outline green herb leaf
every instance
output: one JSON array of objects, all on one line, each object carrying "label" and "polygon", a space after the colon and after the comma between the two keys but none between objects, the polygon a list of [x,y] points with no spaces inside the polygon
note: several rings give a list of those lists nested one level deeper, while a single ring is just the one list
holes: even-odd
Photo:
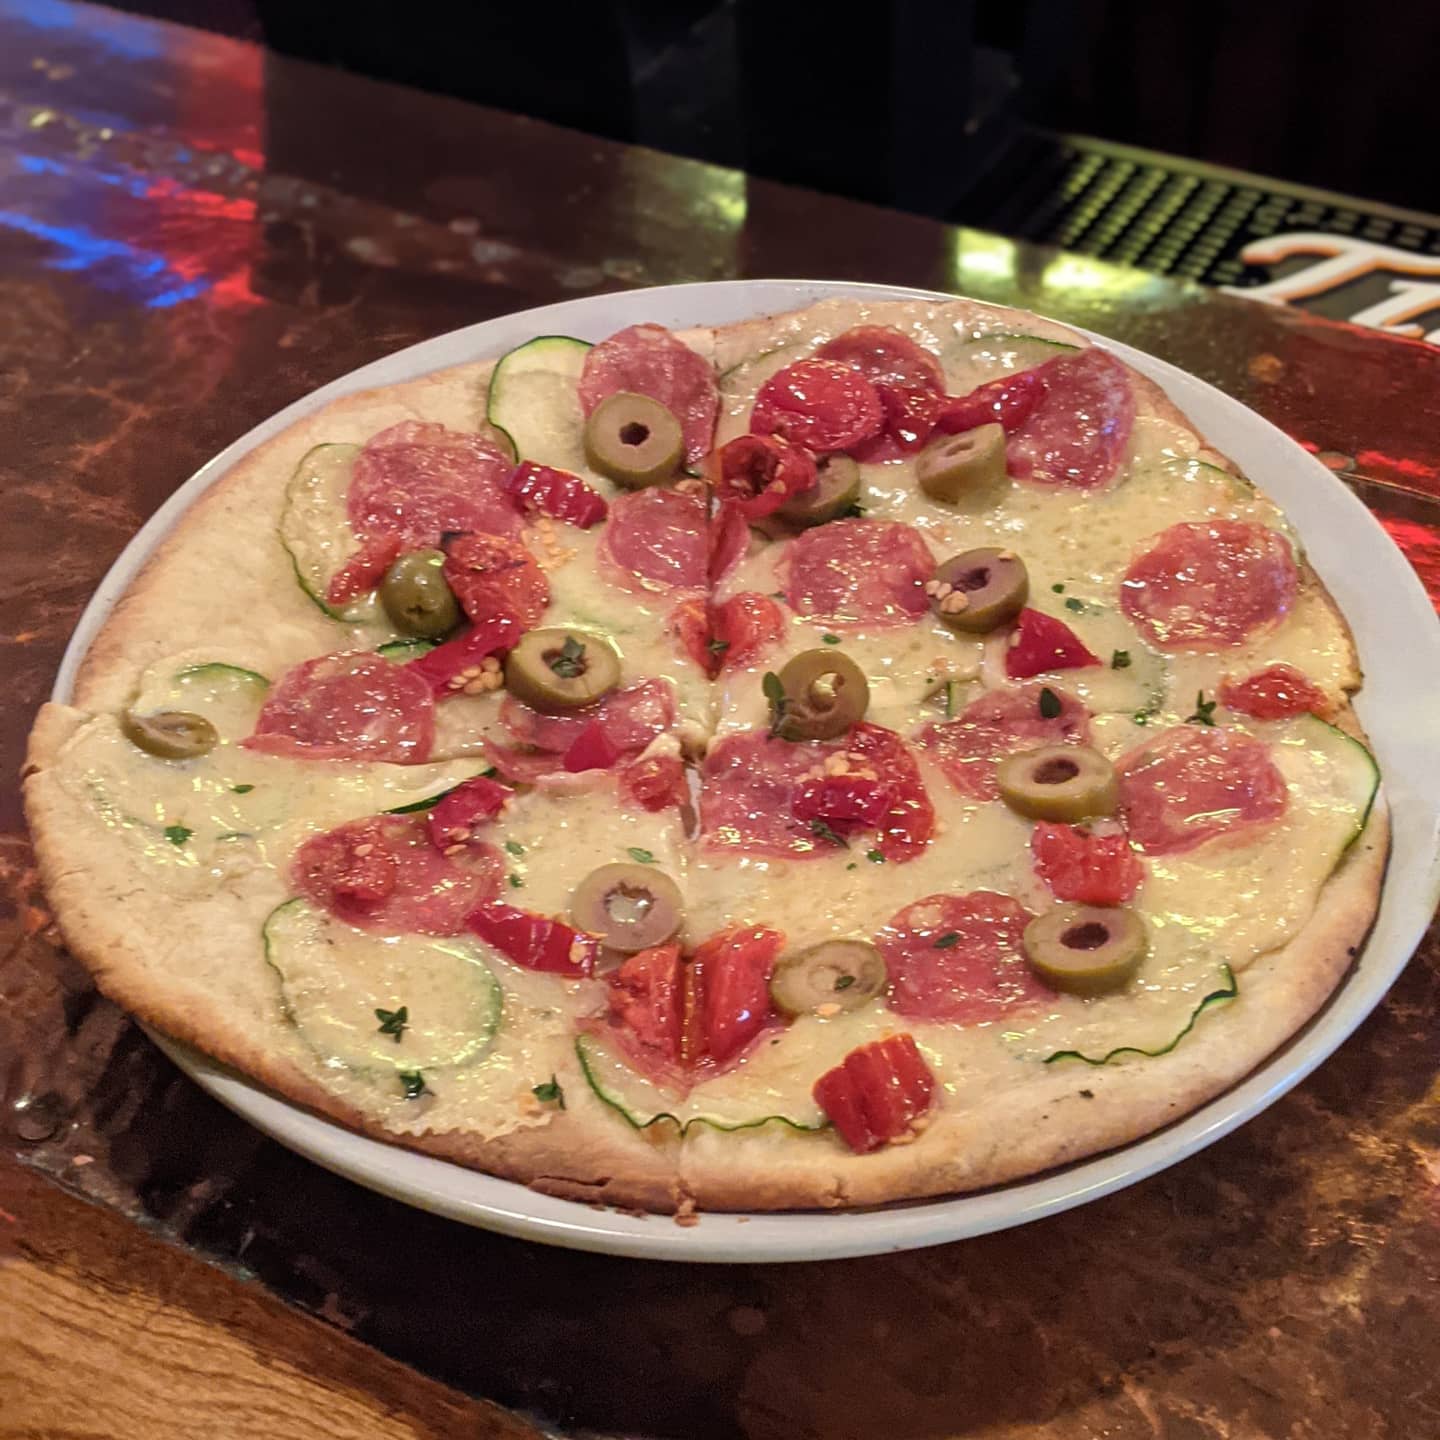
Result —
[{"label": "green herb leaf", "polygon": [[380,1008],[374,1010],[375,1017],[379,1022],[378,1033],[391,1036],[398,1045],[404,1032],[408,1025],[408,1007],[402,1005],[393,1011]]},{"label": "green herb leaf", "polygon": [[857,862],[851,861],[845,867],[848,872],[857,869]]},{"label": "green herb leaf", "polygon": [[872,863],[881,864],[885,863],[885,857],[879,849],[873,848],[866,852],[866,859]]},{"label": "green herb leaf", "polygon": [[433,808],[453,790],[459,786],[452,786],[436,794],[383,812],[387,814],[406,814],[422,812]]},{"label": "green herb leaf", "polygon": [[578,678],[585,671],[584,659],[586,647],[571,635],[567,635],[559,652],[552,657],[547,657],[546,662],[552,672],[561,678],[568,679]]},{"label": "green herb leaf", "polygon": [[711,637],[706,643],[707,651],[712,655],[716,656],[723,655],[730,647],[730,642]]},{"label": "green herb leaf", "polygon": [[1073,612],[1078,613],[1084,612],[1087,608],[1085,602],[1077,598],[1071,597],[1064,600],[1065,608]]},{"label": "green herb leaf", "polygon": [[479,772],[480,776],[487,778],[494,778],[499,774],[498,769],[493,765],[487,767]]},{"label": "green herb leaf", "polygon": [[506,840],[504,843],[504,849],[510,854],[517,857],[521,856],[525,853],[523,845],[513,840]]},{"label": "green herb leaf", "polygon": [[824,633],[821,637],[823,643],[829,645],[839,645],[841,641],[840,637],[831,633]]},{"label": "green herb leaf", "polygon": [[1047,719],[1057,718],[1061,713],[1062,707],[1061,701],[1054,691],[1047,686],[1041,689],[1038,699],[1038,706],[1040,717]]},{"label": "green herb leaf", "polygon": [[841,848],[848,848],[848,842],[842,837],[823,819],[815,818],[810,821],[810,830],[815,836]]},{"label": "green herb leaf", "polygon": [[245,783],[231,787],[231,793],[244,795],[251,792],[255,788],[253,784]]},{"label": "green herb leaf", "polygon": [[508,877],[508,882],[511,887],[516,889],[523,888],[524,881],[518,874],[510,873]]},{"label": "green herb leaf", "polygon": [[1216,724],[1212,715],[1218,702],[1214,700],[1206,701],[1202,691],[1197,691],[1195,712],[1186,718],[1186,723],[1194,723],[1212,727]]},{"label": "green herb leaf", "polygon": [[1132,662],[1130,654],[1127,650],[1116,649],[1112,652],[1111,667],[1117,670],[1129,668]]},{"label": "green herb leaf", "polygon": [[179,824],[174,824],[165,827],[163,831],[165,838],[173,845],[177,847],[183,846],[193,834],[193,830]]},{"label": "green herb leaf", "polygon": [[771,725],[769,733],[772,737],[779,735],[784,724],[788,702],[783,683],[775,672],[766,672],[762,679],[762,691],[771,708]]},{"label": "green herb leaf", "polygon": [[410,1100],[418,1098],[422,1095],[430,1092],[421,1071],[399,1072],[397,1077],[402,1085],[404,1098]]},{"label": "green herb leaf", "polygon": [[837,518],[862,518],[866,513],[866,507],[857,501],[852,503],[843,510]]},{"label": "green herb leaf", "polygon": [[855,983],[855,975],[840,975],[836,980],[834,986],[834,990],[838,992],[847,989]]},{"label": "green herb leaf", "polygon": [[957,932],[947,932],[937,938],[934,942],[934,948],[945,949],[953,948],[958,942],[960,937]]},{"label": "green herb leaf", "polygon": [[653,853],[647,849],[640,847],[628,847],[627,853],[639,864],[652,864],[656,861]]},{"label": "green herb leaf", "polygon": [[1066,588],[1063,583],[1054,583],[1051,588],[1054,593],[1063,594]]},{"label": "green herb leaf", "polygon": [[1147,725],[1149,721],[1158,712],[1148,709],[1144,709],[1134,713],[1132,717],[1135,724],[1142,726]]},{"label": "green herb leaf", "polygon": [[566,1108],[563,1089],[553,1073],[549,1080],[532,1088],[532,1093],[540,1102],[548,1104],[557,1104],[562,1111]]}]

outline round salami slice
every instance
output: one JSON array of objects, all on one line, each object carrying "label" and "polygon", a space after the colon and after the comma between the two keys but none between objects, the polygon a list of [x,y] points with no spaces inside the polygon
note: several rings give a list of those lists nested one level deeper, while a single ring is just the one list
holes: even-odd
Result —
[{"label": "round salami slice", "polygon": [[845,364],[872,382],[910,389],[928,389],[942,394],[945,387],[945,377],[938,358],[895,327],[876,325],[862,325],[850,329],[819,347],[814,358],[836,361]]},{"label": "round salami slice", "polygon": [[1293,604],[1298,586],[1296,565],[1289,542],[1277,532],[1253,523],[1219,519],[1209,522],[1181,522],[1160,533],[1145,552],[1132,562],[1121,584],[1121,607],[1155,645],[1168,650],[1203,649],[1241,644],[1255,632],[1283,617]]},{"label": "round salami slice", "polygon": [[269,691],[252,735],[241,743],[256,751],[302,759],[387,761],[399,763],[421,763],[428,758],[434,738],[434,701],[429,683],[412,669],[370,653],[341,653],[308,660],[289,669]]},{"label": "round salami slice", "polygon": [[615,583],[632,592],[706,588],[710,552],[706,501],[699,495],[685,491],[651,488],[622,496],[613,502],[599,550]]},{"label": "round salami slice", "polygon": [[588,350],[579,383],[579,399],[587,417],[607,397],[621,391],[648,396],[668,408],[681,422],[687,459],[693,463],[711,451],[718,408],[718,390],[712,366],[665,328],[652,323],[628,327]]},{"label": "round salami slice", "polygon": [[1030,484],[1090,489],[1102,487],[1114,477],[1124,459],[1136,412],[1134,392],[1125,368],[1104,350],[1089,347],[1047,362],[1039,370],[1044,392],[1026,420],[1009,436],[1006,449],[1008,470]]},{"label": "round salami slice", "polygon": [[964,1025],[987,1021],[1017,1007],[1050,999],[1053,992],[1037,978],[1024,958],[1021,936],[1032,915],[1010,896],[985,890],[962,895],[936,894],[917,900],[897,912],[875,938],[888,968],[891,1008],[905,1017]]},{"label": "round salami slice", "polygon": [[806,531],[789,542],[782,562],[786,572],[786,597],[796,613],[840,625],[896,625],[914,621],[929,611],[929,601],[922,587],[933,577],[936,563],[919,531],[904,523],[864,519],[838,520]]},{"label": "round salami slice", "polygon": [[1165,731],[1128,753],[1119,764],[1121,806],[1133,844],[1153,855],[1182,853],[1219,837],[1238,842],[1250,838],[1257,829],[1284,816],[1288,802],[1287,786],[1263,743],[1239,732],[1222,728],[1181,725]]},{"label": "round salami slice", "polygon": [[792,800],[799,783],[820,767],[830,747],[810,742],[794,743],[772,738],[760,731],[727,736],[710,747],[701,770],[700,811],[701,836],[711,846],[750,853],[807,858],[823,853],[810,824],[792,814]]},{"label": "round salami slice", "polygon": [[[901,864],[922,853],[934,833],[934,812],[913,758],[897,734],[882,727],[862,723],[843,741],[828,743],[791,743],[754,731],[724,738],[709,750],[701,774],[700,831],[710,845],[751,853],[818,859],[862,828],[875,835],[875,845],[886,859]],[[844,753],[849,774],[824,776],[822,767],[828,757]]]},{"label": "round salami slice", "polygon": [[597,702],[569,715],[544,715],[508,695],[500,708],[500,721],[518,743],[555,754],[564,754],[584,730],[598,720],[608,743],[617,751],[633,753],[644,749],[656,737],[673,727],[676,715],[673,695],[669,684],[657,679],[650,679],[611,693]]},{"label": "round salami slice", "polygon": [[505,868],[498,850],[488,844],[470,842],[448,856],[432,843],[424,814],[370,816],[309,838],[296,853],[291,876],[299,892],[346,923],[383,932],[452,935],[464,932],[467,915],[477,906],[498,896]]},{"label": "round salami slice", "polygon": [[447,546],[443,575],[472,624],[480,628],[504,616],[513,619],[523,630],[537,626],[551,599],[548,578],[528,549],[520,541],[487,534],[472,533],[455,536]]},{"label": "round salami slice", "polygon": [[848,365],[832,360],[810,359],[794,363],[777,372],[758,389],[749,428],[758,435],[773,435],[818,454],[847,450],[877,436],[884,422],[884,408],[875,386]]},{"label": "round salami slice", "polygon": [[[1062,690],[1037,684],[989,692],[972,701],[956,719],[930,725],[917,737],[920,744],[932,755],[958,792],[972,799],[986,801],[1000,798],[996,774],[998,761],[1016,751],[1057,743],[1082,744],[1088,742],[1090,712],[1081,702]],[[1042,695],[1048,692],[1060,708],[1048,716],[1041,708]],[[1047,701],[1046,710],[1055,708]]]},{"label": "round salami slice", "polygon": [[352,528],[363,538],[398,535],[403,549],[434,547],[447,532],[478,531],[501,536],[518,535],[522,519],[504,486],[513,466],[508,456],[496,444],[481,436],[453,431],[439,424],[408,421],[391,427],[370,440],[356,459],[346,505]]}]

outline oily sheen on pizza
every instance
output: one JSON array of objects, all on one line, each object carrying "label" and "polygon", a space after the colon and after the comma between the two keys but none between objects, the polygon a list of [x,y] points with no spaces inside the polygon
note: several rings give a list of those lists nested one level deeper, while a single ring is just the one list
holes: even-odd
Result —
[{"label": "oily sheen on pizza", "polygon": [[561,335],[321,408],[244,457],[183,518],[115,608],[85,660],[71,704],[46,706],[32,736],[25,796],[46,883],[64,934],[110,995],[159,1029],[358,1129],[558,1194],[665,1211],[866,1205],[990,1186],[1119,1145],[1177,1118],[1247,1073],[1305,1023],[1345,975],[1377,907],[1388,834],[1378,775],[1348,702],[1362,680],[1346,625],[1258,477],[1241,477],[1153,384],[1083,337],[1027,313],[956,302],[837,302],[711,330],[634,326],[594,344]]}]

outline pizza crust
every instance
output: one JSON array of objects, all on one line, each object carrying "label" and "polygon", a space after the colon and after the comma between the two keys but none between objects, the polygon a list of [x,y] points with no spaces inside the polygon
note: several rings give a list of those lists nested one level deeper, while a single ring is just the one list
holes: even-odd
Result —
[{"label": "pizza crust", "polygon": [[[321,441],[363,440],[399,421],[421,419],[477,430],[493,362],[479,362],[329,403],[248,454],[188,510],[113,610],[81,664],[72,707],[47,704],[36,722],[26,763],[25,801],[41,874],[67,942],[109,997],[144,1021],[295,1102],[361,1132],[568,1198],[651,1210],[863,1207],[994,1186],[1112,1149],[1171,1123],[1243,1078],[1309,1021],[1346,975],[1376,912],[1390,837],[1383,800],[1299,935],[1245,970],[1239,999],[1205,1017],[1175,1052],[1096,1068],[1075,1061],[1035,1069],[1034,1083],[1007,1091],[1005,1105],[991,1111],[941,1112],[919,1140],[869,1156],[852,1156],[831,1133],[801,1137],[779,1126],[729,1135],[697,1126],[683,1141],[666,1125],[634,1131],[590,1091],[573,1060],[560,1075],[567,1109],[529,1116],[503,1134],[432,1133],[401,1137],[330,1092],[274,1037],[284,1024],[268,977],[253,974],[258,927],[276,899],[262,888],[212,896],[186,915],[185,933],[206,938],[175,965],[174,903],[150,893],[139,874],[97,828],[77,824],[74,801],[56,777],[56,759],[87,713],[123,709],[143,668],[195,645],[244,648],[278,672],[301,659],[341,647],[342,631],[303,594],[274,535],[285,482],[304,453]],[[725,368],[782,343],[863,323],[960,325],[979,333],[1027,332],[1084,345],[1084,336],[1021,312],[960,299],[951,303],[835,301],[685,337]],[[1194,431],[1158,386],[1132,372],[1142,410]],[[1334,611],[1334,602],[1306,565],[1303,577]]]}]

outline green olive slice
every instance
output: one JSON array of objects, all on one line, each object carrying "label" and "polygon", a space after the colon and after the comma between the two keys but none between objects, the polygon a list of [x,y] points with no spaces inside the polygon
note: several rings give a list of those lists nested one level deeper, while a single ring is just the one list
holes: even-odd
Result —
[{"label": "green olive slice", "polygon": [[858,501],[860,492],[860,473],[856,461],[848,456],[836,453],[820,458],[817,467],[817,483],[810,489],[790,498],[775,511],[776,518],[795,528],[811,528],[838,518]]},{"label": "green olive slice", "polygon": [[431,639],[442,637],[458,625],[462,617],[459,605],[443,573],[445,554],[437,549],[427,549],[400,555],[388,568],[379,587],[381,604],[396,629],[407,635]]},{"label": "green olive slice", "polygon": [[994,547],[982,547],[958,554],[944,561],[924,588],[936,618],[952,629],[972,633],[988,632],[1012,621],[1026,604],[1029,592],[1029,577],[1025,564],[1010,550]]},{"label": "green olive slice", "polygon": [[590,705],[617,687],[621,677],[620,655],[608,641],[590,633],[555,627],[528,631],[515,645],[504,662],[505,685],[513,696],[542,713],[563,713]]},{"label": "green olive slice", "polygon": [[859,1008],[884,991],[887,978],[886,965],[877,947],[865,939],[826,940],[779,959],[769,982],[771,997],[777,1009],[791,1017],[813,1012],[826,1017]]},{"label": "green olive slice", "polygon": [[1102,995],[1123,987],[1134,975],[1148,952],[1148,935],[1139,914],[1127,907],[1103,908],[1061,903],[1027,924],[1021,942],[1032,969],[1056,990],[1084,996]]},{"label": "green olive slice", "polygon": [[656,485],[675,476],[684,452],[681,424],[669,409],[647,396],[621,391],[604,399],[589,416],[584,429],[584,450],[590,467],[623,487],[635,489]]},{"label": "green olive slice", "polygon": [[999,423],[988,423],[941,440],[929,446],[919,457],[916,468],[917,481],[924,493],[934,500],[954,504],[969,496],[985,493],[1006,479],[1005,434]]},{"label": "green olive slice", "polygon": [[572,894],[571,915],[576,927],[599,935],[604,946],[622,953],[634,953],[668,941],[680,927],[683,917],[683,896],[672,878],[652,865],[615,863],[599,867],[584,878]]},{"label": "green olive slice", "polygon": [[1113,765],[1099,752],[1087,746],[1052,744],[1011,755],[1000,762],[996,774],[1003,801],[1019,814],[1035,819],[1068,822],[1113,815],[1118,805],[1118,782]]},{"label": "green olive slice", "polygon": [[857,664],[843,653],[831,648],[818,648],[798,653],[781,668],[776,685],[766,684],[767,696],[771,701],[772,733],[792,741],[834,739],[862,720],[868,706],[869,689],[867,680]]},{"label": "green olive slice", "polygon": [[126,711],[120,718],[121,730],[130,741],[143,751],[158,758],[177,760],[194,759],[208,753],[219,743],[219,735],[213,724],[204,717],[190,712],[167,711],[141,715]]}]

